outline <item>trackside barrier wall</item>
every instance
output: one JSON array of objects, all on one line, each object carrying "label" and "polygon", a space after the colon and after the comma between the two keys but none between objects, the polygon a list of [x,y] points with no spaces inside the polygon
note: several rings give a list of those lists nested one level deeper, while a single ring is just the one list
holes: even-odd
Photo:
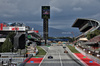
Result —
[{"label": "trackside barrier wall", "polygon": [[91,55],[87,54],[83,51],[80,49],[76,47],[74,48],[76,49],[81,53],[89,58],[94,61],[98,63],[99,65],[100,63],[100,59],[97,58]]}]

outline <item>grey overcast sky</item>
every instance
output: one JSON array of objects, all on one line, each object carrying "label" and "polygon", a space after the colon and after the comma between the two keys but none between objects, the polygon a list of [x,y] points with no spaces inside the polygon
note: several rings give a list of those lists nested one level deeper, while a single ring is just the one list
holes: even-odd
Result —
[{"label": "grey overcast sky", "polygon": [[90,18],[100,20],[100,0],[0,0],[0,21],[3,22],[7,21],[8,22],[27,22],[40,25],[42,26],[43,19],[42,21],[41,16],[41,6],[50,6],[51,8],[51,18],[49,20],[49,25],[50,23],[49,27],[60,29],[64,29],[64,30],[68,29],[72,29],[72,27],[71,27],[74,22],[77,18]]}]

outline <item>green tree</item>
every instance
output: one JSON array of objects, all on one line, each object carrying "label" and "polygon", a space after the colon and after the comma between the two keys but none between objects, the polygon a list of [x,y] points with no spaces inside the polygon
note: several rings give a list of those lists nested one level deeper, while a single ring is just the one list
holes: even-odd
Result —
[{"label": "green tree", "polygon": [[10,32],[7,37],[8,38],[10,38],[11,42],[13,41],[15,34],[14,32]]},{"label": "green tree", "polygon": [[9,52],[10,50],[11,48],[12,50],[12,46],[13,46],[9,38],[6,38],[6,39],[2,46],[2,52]]},{"label": "green tree", "polygon": [[13,44],[11,43],[13,43],[13,39],[15,35],[16,34],[12,32],[8,34],[6,38],[6,39],[1,47],[3,53],[4,52],[9,52],[11,48],[12,49],[13,48]]},{"label": "green tree", "polygon": [[98,35],[100,35],[100,30],[96,30],[92,32],[89,32],[87,35],[87,37],[89,40],[94,37]]},{"label": "green tree", "polygon": [[100,30],[96,30],[92,32],[94,35],[95,36],[100,35]]},{"label": "green tree", "polygon": [[0,43],[0,52],[2,52],[2,43]]},{"label": "green tree", "polygon": [[87,35],[88,40],[89,39],[93,38],[92,32],[91,34],[90,31]]}]

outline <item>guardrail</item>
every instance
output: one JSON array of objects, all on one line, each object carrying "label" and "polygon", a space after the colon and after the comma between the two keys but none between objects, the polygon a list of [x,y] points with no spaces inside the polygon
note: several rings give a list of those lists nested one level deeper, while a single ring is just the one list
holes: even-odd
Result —
[{"label": "guardrail", "polygon": [[[14,62],[18,62],[16,63],[21,62],[22,62],[27,58],[12,58],[13,63]],[[0,62],[3,61],[9,61],[9,58],[0,58]]]}]

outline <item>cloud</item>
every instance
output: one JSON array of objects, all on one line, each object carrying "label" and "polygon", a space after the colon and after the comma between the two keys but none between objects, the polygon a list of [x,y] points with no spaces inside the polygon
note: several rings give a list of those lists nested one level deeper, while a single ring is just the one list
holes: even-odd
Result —
[{"label": "cloud", "polygon": [[83,9],[80,7],[76,7],[78,8],[74,7],[73,10],[76,11],[81,11]]},{"label": "cloud", "polygon": [[100,13],[98,13],[94,15],[91,17],[97,19],[98,18],[99,20],[100,16]]},{"label": "cloud", "polygon": [[58,29],[70,29],[73,23],[71,23],[75,21],[73,20],[61,20],[57,21],[49,21],[49,27],[55,28]]},{"label": "cloud", "polygon": [[30,22],[34,24],[34,23],[40,25],[44,25],[42,24],[43,20],[41,18],[41,6],[50,6],[51,8],[50,16],[51,16],[49,20],[50,27],[62,29],[67,29],[71,28],[71,26],[77,18],[94,18],[100,20],[100,6],[99,8],[100,4],[100,1],[98,0],[0,0],[0,21],[5,21],[10,22],[8,21],[12,22],[10,21],[14,22],[18,21],[25,22],[25,21]]},{"label": "cloud", "polygon": [[63,10],[56,7],[51,7],[51,11],[60,12]]}]

